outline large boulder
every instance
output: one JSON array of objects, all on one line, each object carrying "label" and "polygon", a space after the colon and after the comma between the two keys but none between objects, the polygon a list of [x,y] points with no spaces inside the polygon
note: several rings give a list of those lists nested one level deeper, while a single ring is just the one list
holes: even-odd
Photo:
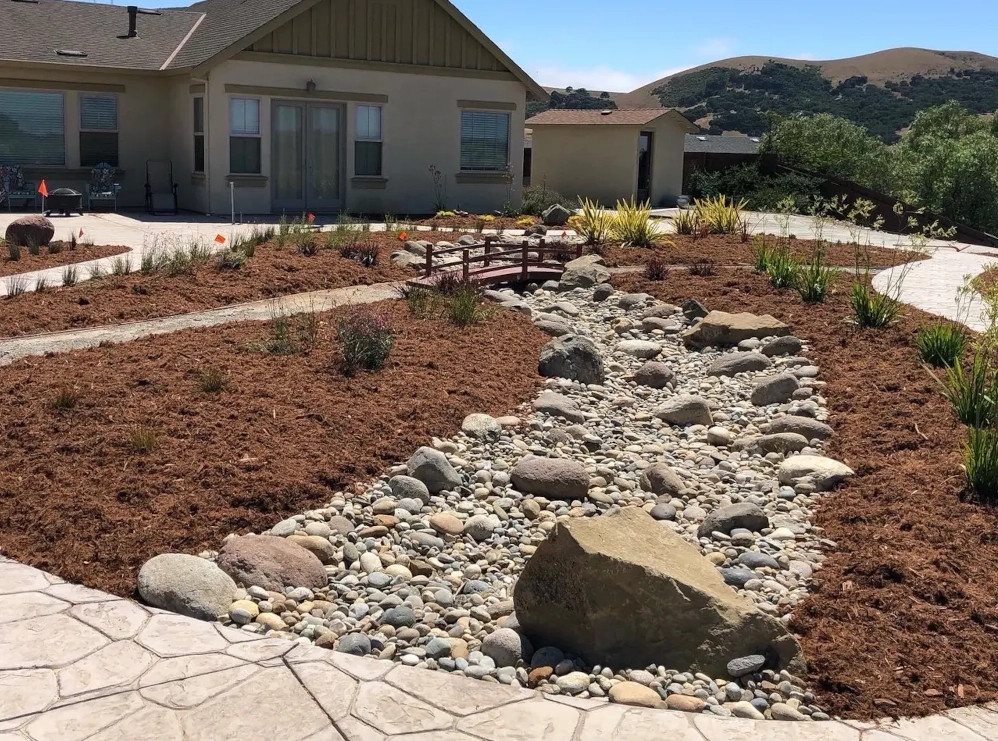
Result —
[{"label": "large boulder", "polygon": [[444,490],[452,490],[458,487],[462,482],[461,476],[453,467],[442,452],[428,447],[420,447],[407,462],[407,471],[409,476],[423,482],[431,494],[436,494]]},{"label": "large boulder", "polygon": [[9,224],[5,233],[5,241],[11,244],[23,247],[34,246],[47,246],[55,235],[55,227],[49,219],[40,215],[27,215],[16,219]]},{"label": "large boulder", "polygon": [[528,455],[521,459],[512,471],[511,480],[514,487],[522,493],[539,495],[547,498],[563,500],[584,499],[589,489],[589,477],[583,464],[577,461],[561,458],[550,458]]},{"label": "large boulder", "polygon": [[602,385],[605,381],[605,371],[602,357],[598,348],[592,340],[578,335],[571,335],[549,341],[541,350],[538,371],[542,376],[566,378],[586,384]]},{"label": "large boulder", "polygon": [[578,288],[589,288],[610,282],[611,273],[606,268],[604,259],[598,255],[587,255],[566,263],[564,272],[559,283],[559,290],[566,291]]},{"label": "large boulder", "polygon": [[667,400],[655,411],[654,415],[670,424],[679,426],[694,425],[709,425],[713,422],[708,402],[701,397],[690,395],[677,395]]},{"label": "large boulder", "polygon": [[555,204],[542,212],[542,218],[543,224],[547,227],[559,227],[567,224],[572,215],[572,212],[560,204]]},{"label": "large boulder", "polygon": [[772,367],[772,361],[767,357],[761,354],[752,352],[735,352],[723,355],[713,362],[707,369],[707,374],[711,376],[733,376],[741,373],[762,371]]},{"label": "large boulder", "polygon": [[680,334],[688,348],[697,350],[712,346],[719,347],[736,346],[745,339],[786,336],[790,334],[790,327],[769,315],[756,315],[748,313],[733,314],[719,311],[712,311],[697,324]]},{"label": "large boulder", "polygon": [[563,395],[553,392],[543,392],[532,404],[534,410],[543,413],[575,423],[581,423],[585,421],[586,417],[573,400]]},{"label": "large boulder", "polygon": [[818,491],[826,491],[831,489],[854,474],[853,470],[841,462],[826,457],[809,455],[797,455],[786,459],[782,462],[778,471],[778,479],[781,484],[792,486],[806,480],[812,482]]},{"label": "large boulder", "polygon": [[788,415],[774,420],[769,424],[768,432],[773,434],[782,433],[792,433],[801,435],[809,440],[825,440],[832,436],[833,432],[831,427],[812,418],[793,415]]},{"label": "large boulder", "polygon": [[782,373],[777,375],[764,378],[757,383],[750,396],[751,402],[757,406],[765,406],[784,403],[790,400],[793,394],[800,387],[796,377],[788,373]]},{"label": "large boulder", "polygon": [[534,645],[551,645],[584,658],[590,664],[619,667],[661,665],[723,677],[730,659],[753,654],[765,655],[770,668],[787,668],[794,673],[805,669],[799,644],[780,621],[761,612],[726,585],[714,566],[682,538],[638,508],[629,508],[599,517],[561,521],[528,562],[514,590],[514,605],[519,624]]},{"label": "large boulder", "polygon": [[758,505],[748,503],[737,503],[713,509],[699,526],[698,533],[698,538],[709,538],[713,532],[720,532],[726,534],[737,528],[743,528],[757,533],[770,525],[769,519]]},{"label": "large boulder", "polygon": [[141,598],[150,605],[189,617],[212,621],[225,614],[233,601],[237,586],[233,579],[214,563],[198,556],[183,554],[161,554],[147,561],[139,571],[137,588]]},{"label": "large boulder", "polygon": [[270,591],[282,592],[285,587],[305,587],[311,589],[325,588],[328,584],[326,572],[320,559],[310,551],[284,538],[250,535],[230,539],[220,549],[217,566],[245,587],[257,586]]}]

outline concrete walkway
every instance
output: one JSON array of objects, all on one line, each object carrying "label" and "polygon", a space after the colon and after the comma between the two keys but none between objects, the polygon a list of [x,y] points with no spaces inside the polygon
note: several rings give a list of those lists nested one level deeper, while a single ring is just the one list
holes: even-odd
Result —
[{"label": "concrete walkway", "polygon": [[372,303],[394,298],[400,283],[382,283],[366,286],[355,286],[310,292],[240,304],[209,310],[116,325],[43,334],[0,340],[0,366],[8,365],[22,357],[94,347],[107,343],[114,344],[131,341],[144,337],[170,333],[187,329],[208,327],[239,321],[266,321],[280,315],[290,315],[315,311],[322,312],[343,305]]},{"label": "concrete walkway", "polygon": [[153,741],[234,741],[258,737],[295,741],[720,741],[939,741],[998,741],[998,708],[968,708],[925,719],[888,724],[751,721],[622,706],[599,701],[547,696],[532,691],[458,677],[259,636],[157,610],[61,580],[35,569],[0,558],[0,741]]}]

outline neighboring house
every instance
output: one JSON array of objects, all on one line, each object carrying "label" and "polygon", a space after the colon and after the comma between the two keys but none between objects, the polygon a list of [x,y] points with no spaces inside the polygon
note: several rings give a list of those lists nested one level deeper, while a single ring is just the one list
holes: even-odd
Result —
[{"label": "neighboring house", "polygon": [[0,0],[0,165],[20,165],[30,180],[46,179],[49,190],[62,186],[82,188],[98,161],[120,168],[120,206],[140,207],[144,204],[147,159],[171,159],[182,209],[229,214],[232,183],[237,213],[364,212],[429,213],[437,200],[430,168],[439,169],[444,200],[449,207],[489,212],[521,197],[522,148],[519,141],[527,99],[545,99],[545,92],[448,0],[205,0],[187,8],[150,10],[59,0]]},{"label": "neighboring house", "polygon": [[528,119],[526,125],[532,132],[532,154],[531,185],[543,185],[567,197],[587,197],[611,206],[619,199],[650,200],[654,206],[673,205],[682,191],[684,135],[700,130],[676,110],[659,108],[652,110],[549,110]]},{"label": "neighboring house", "polygon": [[750,137],[742,135],[710,135],[690,134],[685,137],[684,192],[689,192],[689,178],[695,170],[703,170],[710,172],[725,170],[743,163],[755,161],[759,158],[760,141],[759,137]]}]

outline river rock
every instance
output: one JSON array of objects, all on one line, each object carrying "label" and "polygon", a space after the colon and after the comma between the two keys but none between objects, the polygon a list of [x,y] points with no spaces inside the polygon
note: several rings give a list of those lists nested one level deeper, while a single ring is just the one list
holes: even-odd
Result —
[{"label": "river rock", "polygon": [[671,424],[679,426],[694,425],[709,425],[713,422],[708,402],[701,397],[690,395],[678,395],[669,399],[654,412],[655,416]]},{"label": "river rock", "polygon": [[535,411],[541,412],[576,423],[584,422],[586,418],[575,402],[568,397],[554,392],[543,392],[532,404]]},{"label": "river rock", "polygon": [[[418,500],[425,504],[429,502],[431,496],[426,484],[419,480],[410,476],[402,475],[396,475],[391,478],[388,483],[393,495],[397,500],[410,499]],[[341,535],[346,533],[341,530]]]},{"label": "river rock", "polygon": [[436,494],[444,490],[452,490],[458,487],[462,482],[460,474],[455,470],[442,452],[428,447],[420,447],[407,463],[407,470],[409,475],[425,484],[430,494]]},{"label": "river rock", "polygon": [[567,378],[585,384],[602,385],[605,381],[605,371],[601,353],[593,341],[575,334],[550,340],[541,350],[538,371],[541,376]]},{"label": "river rock", "polygon": [[493,659],[497,667],[517,666],[521,662],[529,663],[533,654],[533,648],[529,640],[518,632],[508,628],[500,628],[483,639],[481,649],[483,654]]},{"label": "river rock", "polygon": [[615,667],[660,665],[687,668],[714,676],[724,676],[731,657],[771,653],[775,666],[797,672],[804,669],[800,646],[780,621],[761,612],[726,586],[714,566],[681,537],[637,508],[627,508],[598,517],[562,520],[529,560],[514,590],[514,604],[521,628],[535,645],[554,645],[591,663]]},{"label": "river rock", "polygon": [[666,363],[652,361],[645,364],[633,375],[632,380],[638,385],[656,389],[661,389],[665,388],[675,380],[675,373]]},{"label": "river rock", "polygon": [[772,367],[772,361],[762,354],[751,352],[736,352],[721,356],[708,367],[707,374],[711,376],[733,376],[741,373],[762,371]]},{"label": "river rock", "polygon": [[790,400],[794,393],[799,387],[799,383],[793,375],[788,373],[782,373],[761,380],[757,383],[750,395],[751,402],[756,406],[764,406],[784,403]]},{"label": "river rock", "polygon": [[720,507],[711,511],[700,525],[698,531],[698,538],[709,538],[713,532],[720,532],[726,534],[737,528],[758,532],[770,526],[769,520],[765,513],[757,505],[749,503],[738,503]]},{"label": "river rock", "polygon": [[658,496],[667,495],[678,495],[685,487],[684,482],[667,463],[658,463],[645,469],[640,476],[639,483],[642,490],[649,492]]},{"label": "river rock", "polygon": [[768,433],[792,433],[801,435],[810,440],[825,440],[832,436],[833,430],[828,425],[808,417],[790,415],[774,419],[768,427]]},{"label": "river rock", "polygon": [[499,422],[494,418],[489,415],[477,413],[468,415],[463,421],[462,426],[462,431],[469,436],[485,440],[493,440],[498,438],[501,434],[502,428]]},{"label": "river rock", "polygon": [[781,484],[792,486],[805,479],[812,481],[817,491],[827,491],[854,475],[854,471],[844,464],[826,457],[810,455],[796,455],[784,460],[779,467],[778,478]]},{"label": "river rock", "polygon": [[222,547],[218,556],[218,566],[239,583],[246,587],[257,586],[270,591],[280,592],[285,587],[303,587],[314,590],[327,587],[328,581],[325,569],[318,557],[308,550],[286,539],[269,536],[248,535],[229,539]]},{"label": "river rock", "polygon": [[138,591],[143,600],[150,605],[186,616],[204,620],[213,620],[227,612],[233,600],[237,587],[232,578],[211,561],[193,555],[181,554],[161,554],[145,562],[138,575]]},{"label": "river rock", "polygon": [[661,354],[663,349],[661,343],[641,340],[625,340],[616,345],[615,351],[643,359],[649,360],[656,357]]},{"label": "river rock", "polygon": [[529,455],[522,458],[512,471],[511,480],[514,487],[519,491],[526,494],[532,494],[554,499],[566,500],[583,499],[589,491],[589,477],[583,464],[577,461],[561,458],[548,458]]},{"label": "river rock", "polygon": [[748,313],[733,314],[719,311],[712,311],[698,323],[680,334],[688,348],[697,350],[707,347],[726,347],[735,346],[744,340],[752,338],[762,339],[768,337],[790,335],[790,327],[769,315],[756,315]]}]

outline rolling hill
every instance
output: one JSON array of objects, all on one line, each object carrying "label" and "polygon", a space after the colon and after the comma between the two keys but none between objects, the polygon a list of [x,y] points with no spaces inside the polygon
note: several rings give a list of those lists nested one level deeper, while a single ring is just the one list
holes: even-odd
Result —
[{"label": "rolling hill", "polygon": [[888,142],[895,140],[920,110],[955,99],[974,112],[982,114],[998,112],[998,58],[972,52],[900,48],[845,59],[816,61],[757,56],[732,58],[704,65],[658,80],[631,92],[609,96],[621,108],[676,107],[711,133],[738,132],[751,135],[762,135],[767,125],[766,113],[772,111],[786,115],[798,113],[830,113],[853,120]]}]

